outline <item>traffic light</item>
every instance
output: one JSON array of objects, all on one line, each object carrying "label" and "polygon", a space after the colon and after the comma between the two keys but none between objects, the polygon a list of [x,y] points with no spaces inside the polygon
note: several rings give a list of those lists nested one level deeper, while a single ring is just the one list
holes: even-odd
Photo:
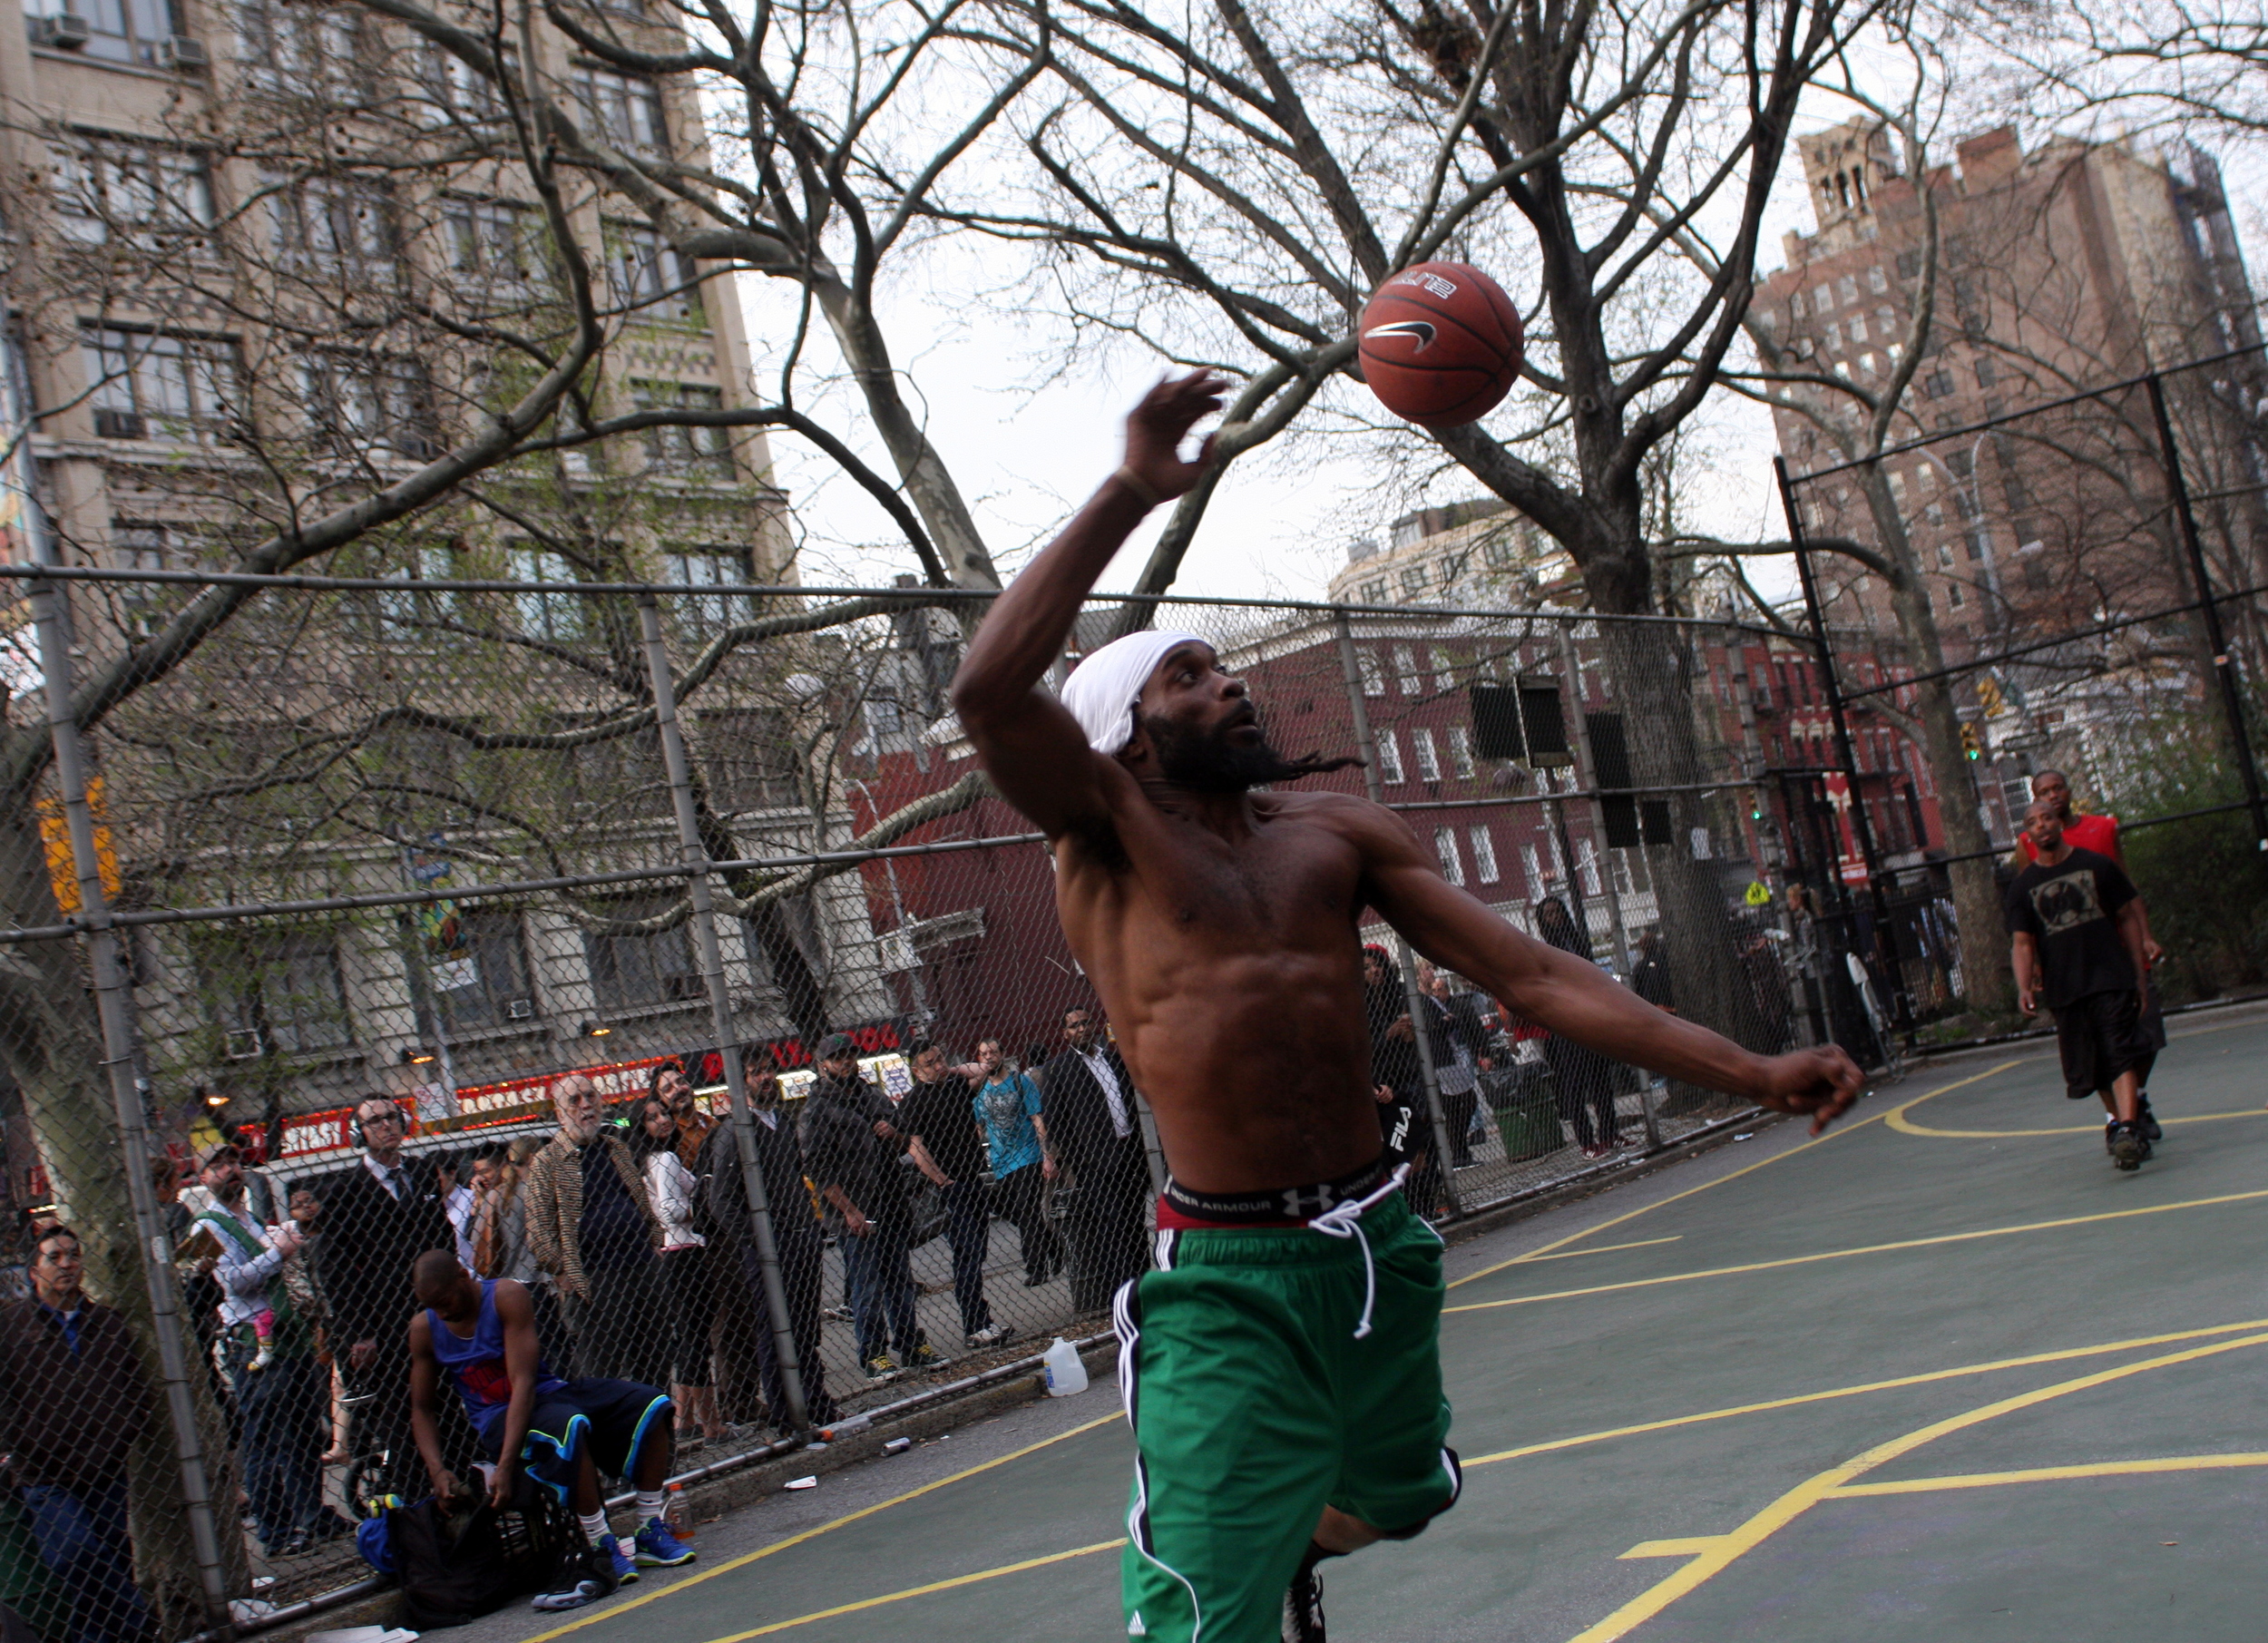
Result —
[{"label": "traffic light", "polygon": [[1966,758],[1972,761],[1980,759],[1983,748],[1980,736],[1976,726],[1970,722],[1963,722],[1960,727],[1960,740]]},{"label": "traffic light", "polygon": [[1976,682],[1976,690],[1979,701],[1988,718],[1997,718],[2005,710],[2006,703],[1999,683],[1993,677],[1988,674],[1979,678]]}]

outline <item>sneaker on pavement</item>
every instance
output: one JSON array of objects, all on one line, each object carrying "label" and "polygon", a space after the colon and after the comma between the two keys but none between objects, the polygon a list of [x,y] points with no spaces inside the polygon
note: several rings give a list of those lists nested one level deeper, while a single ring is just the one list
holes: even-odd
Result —
[{"label": "sneaker on pavement", "polygon": [[680,1566],[695,1560],[697,1553],[677,1538],[668,1525],[659,1518],[648,1520],[634,1534],[635,1563],[640,1568],[665,1568]]},{"label": "sneaker on pavement", "polygon": [[2123,1171],[2136,1170],[2148,1155],[2149,1149],[2138,1125],[2120,1122],[2111,1127],[2107,1139],[2110,1155],[2116,1167]]},{"label": "sneaker on pavement", "polygon": [[596,1550],[601,1560],[611,1570],[617,1585],[630,1584],[639,1580],[637,1564],[622,1548],[618,1538],[611,1531],[600,1537]]},{"label": "sneaker on pavement", "polygon": [[950,1363],[951,1359],[925,1340],[918,1344],[909,1357],[910,1365],[917,1371],[939,1367]]},{"label": "sneaker on pavement", "polygon": [[1015,1332],[1011,1325],[996,1323],[965,1336],[965,1344],[972,1349],[982,1348],[999,1345],[1013,1338]]},{"label": "sneaker on pavement", "polygon": [[1282,1614],[1281,1635],[1284,1643],[1327,1643],[1322,1600],[1322,1583],[1315,1563],[1305,1562],[1296,1573],[1286,1593]]},{"label": "sneaker on pavement", "polygon": [[2138,1107],[2138,1120],[2145,1139],[2153,1143],[2163,1138],[2163,1130],[2146,1096],[2140,1101]]},{"label": "sneaker on pavement", "polygon": [[866,1360],[865,1365],[869,1381],[879,1382],[889,1380],[899,1373],[899,1364],[886,1353],[880,1353]]},{"label": "sneaker on pavement", "polygon": [[577,1609],[607,1597],[616,1589],[616,1582],[602,1572],[594,1560],[585,1560],[571,1565],[563,1572],[562,1581],[552,1589],[539,1593],[532,1600],[531,1608],[541,1613]]}]

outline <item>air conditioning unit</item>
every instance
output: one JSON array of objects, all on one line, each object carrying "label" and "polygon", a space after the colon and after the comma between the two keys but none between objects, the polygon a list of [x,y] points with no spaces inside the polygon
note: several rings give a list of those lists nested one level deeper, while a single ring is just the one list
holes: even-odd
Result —
[{"label": "air conditioning unit", "polygon": [[531,998],[515,998],[506,1002],[503,1012],[506,1019],[512,1021],[527,1021],[534,1019],[536,1015],[535,1002]]},{"label": "air conditioning unit", "polygon": [[227,1060],[242,1061],[258,1058],[262,1052],[263,1046],[260,1033],[258,1029],[230,1030],[225,1035],[224,1053]]},{"label": "air conditioning unit", "polygon": [[34,45],[59,50],[78,50],[83,48],[92,37],[93,30],[88,18],[67,14],[37,17],[29,20],[31,40]]},{"label": "air conditioning unit", "polygon": [[210,58],[207,49],[200,41],[191,37],[175,34],[168,38],[160,47],[160,57],[162,66],[179,72],[201,73],[210,66]]},{"label": "air conditioning unit", "polygon": [[97,408],[94,413],[95,432],[99,437],[123,439],[142,439],[147,437],[147,420],[140,414],[130,411]]}]

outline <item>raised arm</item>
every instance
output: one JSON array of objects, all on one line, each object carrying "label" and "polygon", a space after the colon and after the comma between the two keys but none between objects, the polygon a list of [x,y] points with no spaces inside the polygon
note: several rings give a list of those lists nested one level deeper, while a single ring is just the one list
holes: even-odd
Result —
[{"label": "raised arm", "polygon": [[1657,1009],[1585,961],[1529,937],[1445,879],[1407,825],[1383,808],[1352,799],[1354,832],[1364,852],[1368,899],[1426,958],[1474,980],[1525,1017],[1593,1050],[1687,1082],[1747,1097],[1776,1110],[1811,1115],[1817,1134],[1856,1100],[1863,1083],[1859,1071],[1840,1048],[1812,1049],[1777,1057],[1757,1056],[1697,1023]]},{"label": "raised arm", "polygon": [[1220,408],[1223,379],[1203,371],[1158,383],[1127,419],[1126,461],[1051,543],[1017,576],[983,621],[953,681],[952,704],[985,770],[1005,797],[1052,837],[1105,815],[1098,759],[1075,719],[1041,685],[1046,674],[1063,651],[1082,603],[1109,563],[1149,509],[1192,488],[1211,461],[1210,437],[1193,463],[1181,460],[1177,448],[1197,421]]}]

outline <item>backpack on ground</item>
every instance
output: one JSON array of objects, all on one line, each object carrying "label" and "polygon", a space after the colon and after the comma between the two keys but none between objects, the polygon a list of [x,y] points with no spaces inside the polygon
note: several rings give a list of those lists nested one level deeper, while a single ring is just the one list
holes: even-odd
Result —
[{"label": "backpack on ground", "polygon": [[572,1515],[546,1491],[520,1472],[510,1505],[500,1512],[484,1498],[469,1511],[447,1511],[432,1497],[386,1513],[389,1546],[400,1574],[406,1626],[420,1631],[464,1624],[548,1585],[565,1563],[583,1551],[582,1534]]}]

